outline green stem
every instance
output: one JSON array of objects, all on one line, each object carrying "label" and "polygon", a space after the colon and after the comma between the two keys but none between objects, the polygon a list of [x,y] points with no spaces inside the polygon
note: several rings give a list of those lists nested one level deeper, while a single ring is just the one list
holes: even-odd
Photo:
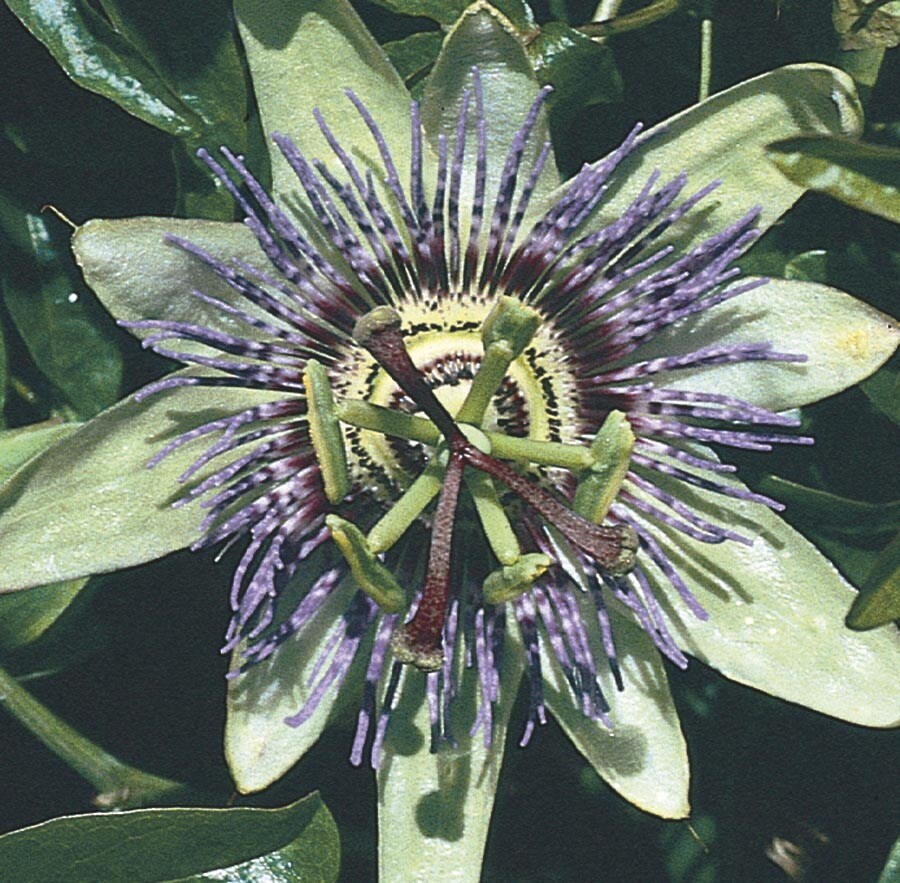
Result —
[{"label": "green stem", "polygon": [[604,22],[614,18],[622,4],[623,0],[600,0],[591,19],[592,22]]},{"label": "green stem", "polygon": [[710,92],[712,61],[712,46],[713,26],[712,19],[707,17],[701,21],[701,47],[700,58],[701,64],[698,97],[698,102],[702,102],[709,96]]},{"label": "green stem", "polygon": [[677,11],[681,0],[658,0],[653,3],[634,12],[605,21],[595,21],[575,28],[580,32],[596,40],[609,36],[642,28],[659,20]]},{"label": "green stem", "polygon": [[41,703],[4,669],[0,667],[0,696],[5,707],[22,725],[62,760],[92,785],[99,792],[96,802],[104,808],[126,809],[149,805],[174,792],[185,792],[184,786],[170,780],[148,774],[123,763],[100,748],[58,717]]}]

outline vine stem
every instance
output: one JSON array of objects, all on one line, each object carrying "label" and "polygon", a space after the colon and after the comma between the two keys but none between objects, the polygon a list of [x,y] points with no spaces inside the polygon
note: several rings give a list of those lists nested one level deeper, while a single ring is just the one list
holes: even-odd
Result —
[{"label": "vine stem", "polygon": [[186,795],[187,789],[178,782],[149,774],[123,763],[99,747],[62,720],[24,688],[16,678],[0,666],[0,702],[15,719],[97,790],[96,805],[103,809],[123,809],[139,807],[161,802],[168,802],[175,793]]},{"label": "vine stem", "polygon": [[701,22],[700,72],[700,77],[698,93],[698,103],[709,97],[710,91],[712,64],[712,49],[713,23],[711,17],[704,17]]}]

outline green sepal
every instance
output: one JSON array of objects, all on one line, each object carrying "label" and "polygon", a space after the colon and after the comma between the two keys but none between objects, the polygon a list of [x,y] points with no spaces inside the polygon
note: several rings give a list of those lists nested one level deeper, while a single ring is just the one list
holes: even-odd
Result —
[{"label": "green sepal", "polygon": [[898,534],[876,560],[860,589],[860,593],[854,601],[846,620],[846,624],[853,629],[866,630],[878,627],[900,619],[900,534]]},{"label": "green sepal", "polygon": [[[421,105],[421,118],[427,141],[437,155],[441,135],[446,136],[450,144],[454,143],[465,91],[472,88],[472,66],[477,64],[481,74],[486,119],[490,121],[486,134],[488,160],[486,170],[485,206],[493,205],[497,195],[504,162],[512,142],[541,88],[525,50],[523,35],[509,19],[489,3],[479,0],[468,7],[450,29],[426,84]],[[478,143],[473,99],[466,126],[466,149],[463,166],[460,199],[460,205],[471,205],[475,188],[475,150],[469,147]],[[531,168],[543,146],[550,138],[546,111],[541,111],[523,155],[523,168]],[[535,185],[532,203],[541,205],[560,181],[552,153]],[[464,240],[470,232],[464,217],[461,232]],[[486,238],[488,225],[484,224],[480,235]]]},{"label": "green sepal", "polygon": [[273,132],[289,136],[304,156],[319,158],[336,172],[341,168],[312,114],[317,108],[336,138],[350,153],[363,156],[365,166],[376,164],[377,151],[366,124],[344,91],[351,87],[380,126],[403,181],[409,177],[410,131],[409,94],[390,61],[347,0],[269,0],[264,4],[253,0],[235,0],[235,12],[270,153],[273,187],[277,197],[296,196],[301,190],[295,174],[279,149],[270,141]]},{"label": "green sepal", "polygon": [[545,573],[552,563],[552,558],[542,553],[529,553],[522,556],[513,564],[504,566],[492,572],[485,580],[483,586],[484,600],[490,604],[499,604],[511,601],[531,588],[532,584]]},{"label": "green sepal", "polygon": [[307,395],[309,429],[311,439],[323,480],[326,496],[331,503],[338,503],[349,493],[351,485],[343,434],[337,416],[335,404],[326,369],[315,359],[308,361],[303,380]]},{"label": "green sepal", "polygon": [[[0,596],[0,653],[7,654],[38,639],[55,623],[86,585],[86,579],[78,579],[39,587],[26,592]],[[78,423],[56,423],[49,421],[41,424],[0,432],[0,482],[5,481],[20,467],[49,446],[71,434],[79,428]]]},{"label": "green sepal", "polygon": [[801,186],[825,193],[850,206],[900,224],[900,149],[879,145],[863,144],[849,139],[834,137],[810,137],[806,136],[784,140],[768,145],[767,156],[789,180]]},{"label": "green sepal", "polygon": [[[0,489],[0,533],[3,537],[3,567],[0,573],[0,591],[10,591],[139,565],[190,545],[198,536],[207,511],[196,505],[172,506],[189,487],[236,460],[238,452],[225,452],[195,474],[190,485],[178,480],[206,447],[201,440],[181,446],[150,469],[147,464],[167,444],[196,427],[278,398],[272,392],[242,388],[219,388],[213,396],[206,386],[183,386],[160,391],[138,402],[133,396],[108,409],[22,466]],[[190,371],[173,377],[192,377]]]},{"label": "green sepal", "polygon": [[398,613],[406,607],[405,595],[393,575],[381,562],[371,550],[364,534],[352,523],[334,514],[329,514],[325,519],[333,540],[343,554],[359,587],[371,597],[387,613]]},{"label": "green sepal", "polygon": [[[632,154],[620,163],[608,195],[581,230],[585,236],[618,219],[656,169],[664,182],[686,171],[690,193],[718,179],[723,183],[701,203],[702,209],[668,230],[657,240],[657,245],[670,244],[683,254],[742,218],[756,204],[762,208],[758,226],[765,231],[801,196],[805,189],[788,180],[766,160],[765,149],[771,142],[803,135],[842,135],[855,138],[862,130],[862,112],[851,78],[840,71],[814,62],[783,67],[738,84],[686,109],[648,131]],[[552,194],[532,201],[529,214],[533,217],[558,201],[568,189],[568,183]]]},{"label": "green sepal", "polygon": [[625,414],[619,411],[611,411],[591,444],[591,453],[595,461],[590,470],[580,480],[576,490],[573,506],[574,511],[597,524],[601,523],[607,514],[620,489],[628,471],[635,441],[635,437]]}]

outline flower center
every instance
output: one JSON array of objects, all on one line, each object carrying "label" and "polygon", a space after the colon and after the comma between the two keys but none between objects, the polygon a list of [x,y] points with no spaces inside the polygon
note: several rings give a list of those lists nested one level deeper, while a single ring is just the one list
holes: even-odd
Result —
[{"label": "flower center", "polygon": [[[533,441],[580,443],[576,382],[567,368],[568,357],[552,327],[542,322],[526,349],[511,362],[479,423],[481,429]],[[440,403],[454,419],[468,396],[485,357],[481,329],[498,299],[464,295],[430,304],[427,311],[413,301],[399,307],[407,352]],[[406,490],[426,465],[426,453],[420,443],[390,436],[379,431],[346,425],[345,430],[349,468],[356,483],[375,492],[382,501],[391,502]],[[341,397],[351,398],[402,413],[424,416],[424,412],[374,358],[360,347],[349,351],[336,375],[335,392]],[[523,464],[523,471],[552,484],[555,473],[550,468]]]},{"label": "flower center", "polygon": [[[511,600],[530,586],[553,562],[544,551],[524,552],[519,541],[529,533],[512,525],[497,492],[501,486],[553,528],[569,543],[612,573],[625,573],[633,566],[638,540],[632,528],[622,525],[603,527],[592,483],[609,484],[593,470],[599,465],[594,450],[553,440],[512,437],[487,428],[489,406],[515,363],[531,345],[542,323],[539,313],[512,298],[499,298],[483,321],[479,334],[484,356],[455,415],[446,409],[422,368],[415,363],[402,328],[402,317],[393,307],[379,306],[357,320],[352,337],[371,356],[373,385],[396,386],[390,397],[404,396],[426,417],[393,411],[370,400],[335,405],[330,390],[322,386],[322,367],[311,361],[304,379],[309,393],[312,437],[319,455],[326,492],[332,500],[341,499],[346,481],[347,459],[327,449],[336,423],[340,421],[395,437],[428,443],[435,449],[427,466],[385,515],[365,536],[356,526],[333,513],[326,518],[331,534],[345,555],[357,581],[384,609],[399,613],[403,605],[403,590],[378,556],[393,545],[437,494],[425,582],[414,616],[392,638],[395,657],[431,672],[443,665],[443,634],[451,591],[451,560],[457,509],[464,477],[489,544],[500,566],[483,580],[483,600],[492,604]],[[575,497],[585,505],[584,515],[491,453],[495,442],[511,459],[563,467],[568,456],[582,475]],[[627,464],[631,444],[615,457]],[[426,365],[434,362],[433,354],[427,354]]]}]

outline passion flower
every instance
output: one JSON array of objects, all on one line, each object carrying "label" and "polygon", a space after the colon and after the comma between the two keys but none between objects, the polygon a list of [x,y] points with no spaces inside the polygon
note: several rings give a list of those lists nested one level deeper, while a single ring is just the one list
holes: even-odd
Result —
[{"label": "passion flower", "polygon": [[[547,133],[545,102],[514,27],[486,3],[476,3],[449,34],[420,104],[410,101],[398,77],[348,5],[337,1],[284,8],[283,32],[250,3],[237,6],[263,123],[273,142],[271,191],[228,148],[202,156],[240,208],[244,224],[145,219],[88,222],[73,243],[88,281],[114,314],[150,348],[189,366],[140,391],[28,466],[4,490],[5,583],[9,589],[134,564],[179,548],[240,544],[225,650],[234,656],[226,746],[238,787],[251,792],[272,783],[302,755],[343,701],[361,702],[350,759],[379,769],[382,864],[388,877],[424,875],[433,856],[452,850],[458,866],[478,866],[512,705],[524,675],[531,700],[522,745],[550,710],[601,775],[630,800],[667,817],[687,814],[687,758],[660,655],[682,668],[695,655],[738,680],[846,719],[883,727],[898,722],[897,640],[889,631],[849,634],[839,620],[852,591],[822,556],[772,513],[781,505],[742,486],[717,452],[806,443],[791,409],[841,389],[873,371],[896,347],[897,329],[885,316],[825,286],[741,277],[736,261],[801,191],[761,165],[761,144],[807,130],[855,132],[858,108],[842,74],[814,65],[778,71],[715,97],[656,132],[634,128],[620,147],[560,186]],[[48,562],[24,554],[41,536],[54,546]],[[804,113],[784,112],[801,93]],[[66,504],[46,514],[47,495]]]}]

